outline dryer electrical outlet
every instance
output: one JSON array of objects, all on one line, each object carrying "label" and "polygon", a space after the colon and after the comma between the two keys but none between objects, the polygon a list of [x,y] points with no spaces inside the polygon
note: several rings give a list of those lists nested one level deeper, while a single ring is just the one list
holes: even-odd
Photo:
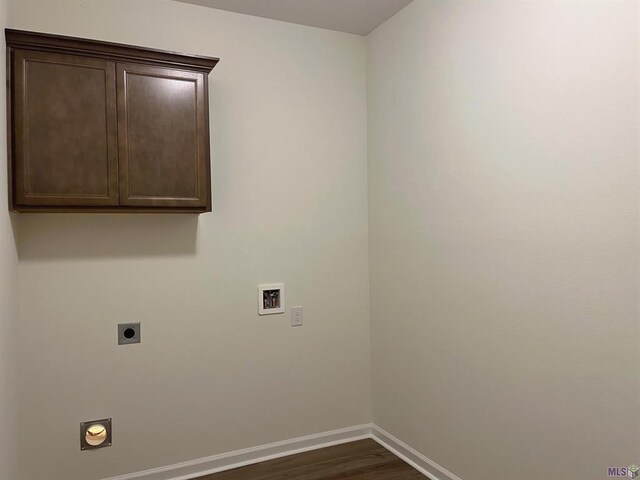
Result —
[{"label": "dryer electrical outlet", "polygon": [[261,284],[258,288],[258,311],[259,315],[279,314],[284,313],[285,309],[284,284],[280,283],[275,284]]},{"label": "dryer electrical outlet", "polygon": [[128,323],[126,324],[118,324],[118,345],[136,344],[141,342],[141,323]]}]

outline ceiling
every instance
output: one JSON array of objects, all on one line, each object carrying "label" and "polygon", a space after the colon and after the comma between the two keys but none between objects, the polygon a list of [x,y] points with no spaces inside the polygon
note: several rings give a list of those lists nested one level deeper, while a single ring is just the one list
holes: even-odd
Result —
[{"label": "ceiling", "polygon": [[413,0],[176,0],[181,2],[199,5],[229,11],[300,24],[362,35],[366,35],[411,2]]}]

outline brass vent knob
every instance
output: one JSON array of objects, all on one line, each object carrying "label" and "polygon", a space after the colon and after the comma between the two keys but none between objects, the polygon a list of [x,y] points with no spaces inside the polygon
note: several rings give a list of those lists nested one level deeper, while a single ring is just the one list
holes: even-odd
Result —
[{"label": "brass vent knob", "polygon": [[105,425],[99,424],[93,424],[86,429],[85,434],[85,439],[87,444],[91,446],[98,446],[104,443],[107,439],[107,429]]}]

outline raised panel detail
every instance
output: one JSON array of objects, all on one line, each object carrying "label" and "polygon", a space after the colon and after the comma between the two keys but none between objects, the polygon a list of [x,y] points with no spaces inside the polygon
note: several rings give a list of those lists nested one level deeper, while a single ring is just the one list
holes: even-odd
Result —
[{"label": "raised panel detail", "polygon": [[117,64],[119,131],[120,189],[120,204],[129,206],[152,205],[180,207],[206,207],[208,203],[209,176],[208,169],[208,134],[205,117],[205,102],[204,75],[200,73],[131,64]]},{"label": "raised panel detail", "polygon": [[117,170],[117,143],[115,77],[115,63],[104,60],[52,53],[17,50],[14,55],[15,86],[16,92],[15,118],[16,180],[14,187],[18,203],[26,205],[118,205]]}]

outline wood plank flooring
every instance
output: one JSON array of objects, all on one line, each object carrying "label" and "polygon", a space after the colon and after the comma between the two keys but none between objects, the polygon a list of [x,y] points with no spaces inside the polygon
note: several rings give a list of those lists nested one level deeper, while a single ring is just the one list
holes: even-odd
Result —
[{"label": "wood plank flooring", "polygon": [[352,480],[409,480],[416,479],[425,480],[426,477],[371,439],[366,439],[360,441],[334,446],[281,458],[202,477],[196,480]]}]

